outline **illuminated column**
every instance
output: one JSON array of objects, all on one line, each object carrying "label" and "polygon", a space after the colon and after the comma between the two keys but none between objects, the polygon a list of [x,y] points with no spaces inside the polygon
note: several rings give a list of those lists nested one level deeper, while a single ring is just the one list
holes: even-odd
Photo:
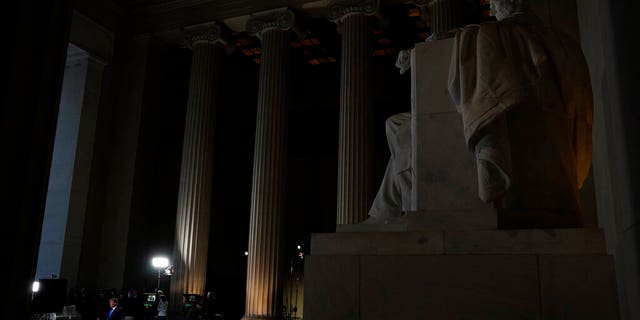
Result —
[{"label": "illuminated column", "polygon": [[290,37],[289,29],[294,26],[294,13],[286,8],[253,15],[247,23],[247,32],[261,38],[262,47],[256,127],[249,239],[246,293],[246,306],[244,319],[277,319],[280,304],[278,294],[282,281],[280,272],[282,256],[282,222],[284,210],[285,167],[286,157],[286,117],[287,107]]},{"label": "illuminated column", "polygon": [[373,139],[370,88],[371,37],[370,16],[376,14],[377,2],[372,0],[365,1],[341,1],[332,3],[329,7],[329,19],[337,24],[342,37],[339,145],[337,216],[337,224],[352,224],[362,222],[366,217],[373,198],[372,187]]},{"label": "illuminated column", "polygon": [[174,308],[181,305],[184,293],[204,294],[205,288],[208,248],[212,182],[213,130],[213,116],[217,84],[217,75],[220,56],[219,47],[215,44],[221,40],[219,26],[212,23],[186,29],[189,34],[189,44],[192,50],[192,62],[183,145],[174,246],[174,261],[176,272],[171,281],[171,303]]}]

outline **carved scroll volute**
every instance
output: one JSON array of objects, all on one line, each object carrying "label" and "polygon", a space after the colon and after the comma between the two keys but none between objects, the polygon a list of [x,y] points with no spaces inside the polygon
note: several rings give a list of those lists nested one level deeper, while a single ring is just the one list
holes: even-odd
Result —
[{"label": "carved scroll volute", "polygon": [[274,29],[284,30],[288,30],[294,27],[295,21],[295,14],[289,8],[281,8],[251,15],[250,19],[246,22],[246,30],[248,34],[260,37],[263,32]]},{"label": "carved scroll volute", "polygon": [[186,47],[192,49],[196,46],[203,44],[214,44],[216,43],[227,44],[222,35],[222,30],[220,26],[214,22],[202,24],[186,27],[183,31],[185,35],[185,43]]},{"label": "carved scroll volute", "polygon": [[429,5],[431,4],[432,0],[414,0],[413,3],[414,4],[420,9],[420,13],[423,20],[431,24],[431,18],[430,14]]},{"label": "carved scroll volute", "polygon": [[328,14],[327,18],[331,21],[339,24],[341,20],[350,15],[357,14],[371,15],[375,15],[378,11],[379,1],[375,0],[340,0],[331,2],[328,6]]}]

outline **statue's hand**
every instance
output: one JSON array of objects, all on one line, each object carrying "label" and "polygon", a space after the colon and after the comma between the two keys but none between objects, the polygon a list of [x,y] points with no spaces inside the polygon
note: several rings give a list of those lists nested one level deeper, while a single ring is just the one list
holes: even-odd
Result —
[{"label": "statue's hand", "polygon": [[411,51],[413,49],[408,49],[404,50],[401,50],[398,55],[398,57],[396,61],[396,67],[400,69],[400,74],[404,74],[406,71],[410,69],[410,65],[411,65],[410,61]]}]

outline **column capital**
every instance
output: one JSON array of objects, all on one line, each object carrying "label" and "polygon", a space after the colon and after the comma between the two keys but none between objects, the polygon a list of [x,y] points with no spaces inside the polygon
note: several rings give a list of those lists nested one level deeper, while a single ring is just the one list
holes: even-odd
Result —
[{"label": "column capital", "polygon": [[214,44],[219,42],[223,44],[227,44],[222,34],[222,29],[218,23],[214,22],[209,22],[205,23],[186,27],[183,29],[185,36],[185,41],[187,47],[192,49],[198,45],[203,44]]},{"label": "column capital", "polygon": [[379,0],[336,0],[331,2],[328,6],[328,18],[330,21],[338,23],[343,19],[348,16],[356,14],[370,15],[374,15],[378,12]]},{"label": "column capital", "polygon": [[261,34],[268,30],[276,29],[283,30],[288,30],[294,27],[295,21],[295,15],[292,10],[285,7],[281,8],[265,11],[252,14],[246,24],[246,30],[248,34],[260,37]]},{"label": "column capital", "polygon": [[430,15],[429,8],[432,4],[433,0],[413,0],[412,3],[419,8],[422,19],[429,22],[431,21],[431,19]]},{"label": "column capital", "polygon": [[413,2],[416,6],[421,7],[427,6],[431,4],[432,0],[414,0]]}]

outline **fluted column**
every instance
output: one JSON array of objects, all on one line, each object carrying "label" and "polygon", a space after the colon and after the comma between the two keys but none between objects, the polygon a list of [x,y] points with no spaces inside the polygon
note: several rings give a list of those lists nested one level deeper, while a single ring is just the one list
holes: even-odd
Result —
[{"label": "fluted column", "polygon": [[277,296],[281,288],[282,234],[282,224],[284,209],[286,146],[286,121],[288,86],[289,56],[289,30],[293,25],[294,13],[286,8],[259,14],[253,15],[247,23],[246,29],[251,34],[257,35],[261,38],[262,47],[256,127],[249,239],[247,275],[245,319],[273,319],[277,318],[281,297]]},{"label": "fluted column", "polygon": [[188,41],[193,53],[183,145],[174,247],[174,262],[177,271],[172,278],[171,289],[171,302],[174,307],[180,306],[183,293],[204,294],[206,277],[212,184],[213,126],[218,66],[220,57],[216,43],[220,40],[220,28],[214,24],[206,24],[188,31],[190,35]]},{"label": "fluted column", "polygon": [[370,67],[372,55],[371,44],[370,15],[376,14],[377,1],[368,0],[366,1],[341,1],[332,3],[329,7],[329,19],[335,22],[342,34],[340,109],[338,172],[337,224],[352,224],[362,222],[366,217],[373,198],[372,179],[373,147],[372,116],[370,92]]},{"label": "fluted column", "polygon": [[[464,0],[431,0],[428,5],[431,16],[431,33],[435,35],[447,32],[463,25],[464,15]],[[426,2],[426,0],[419,0],[415,2]]]}]

